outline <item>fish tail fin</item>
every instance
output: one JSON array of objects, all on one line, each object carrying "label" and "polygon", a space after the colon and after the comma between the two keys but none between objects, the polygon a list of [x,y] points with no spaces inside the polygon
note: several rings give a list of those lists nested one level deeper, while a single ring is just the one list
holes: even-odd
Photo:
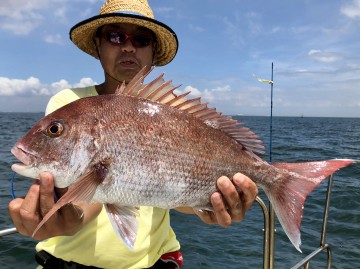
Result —
[{"label": "fish tail fin", "polygon": [[273,166],[280,169],[285,170],[282,174],[282,178],[277,182],[280,184],[273,184],[266,186],[263,188],[270,201],[279,220],[285,232],[296,249],[301,252],[300,247],[301,243],[300,232],[300,227],[303,213],[304,203],[308,194],[325,179],[336,171],[358,161],[347,159],[335,159],[333,160],[299,163],[272,163]]}]

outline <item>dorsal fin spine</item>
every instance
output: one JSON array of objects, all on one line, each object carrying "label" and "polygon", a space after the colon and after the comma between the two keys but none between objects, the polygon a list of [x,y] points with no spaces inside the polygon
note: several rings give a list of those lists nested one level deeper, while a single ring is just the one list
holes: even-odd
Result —
[{"label": "dorsal fin spine", "polygon": [[227,122],[221,122],[219,123],[222,129],[223,127],[225,130],[225,128],[229,129],[231,128],[235,128],[240,125],[242,124],[240,123],[234,122],[230,122],[231,121]]},{"label": "dorsal fin spine", "polygon": [[129,95],[141,98],[147,99],[167,105],[192,115],[202,121],[209,126],[220,130],[231,138],[237,141],[246,151],[249,154],[255,158],[259,158],[252,152],[264,153],[263,149],[264,147],[256,134],[246,127],[240,126],[243,124],[228,116],[222,116],[222,112],[217,112],[215,108],[208,108],[208,103],[201,103],[200,97],[188,100],[184,97],[191,92],[187,92],[178,96],[173,92],[181,86],[173,87],[170,81],[165,82],[163,79],[164,74],[162,74],[147,85],[143,85],[145,76],[152,71],[152,69],[144,75],[142,75],[145,69],[145,67],[127,84],[129,85],[122,84],[116,89],[116,94],[120,94]]},{"label": "dorsal fin spine", "polygon": [[[183,103],[179,104],[176,106],[174,107],[185,111],[186,111],[186,110],[191,108],[192,107],[199,104],[197,103],[200,101],[200,97],[196,97],[198,98],[187,100],[186,99]],[[188,107],[183,109],[181,108],[185,106],[188,105]],[[194,103],[193,105],[191,104]]]},{"label": "dorsal fin spine", "polygon": [[148,95],[147,98],[152,100],[156,100],[156,98],[155,98],[158,93],[162,92],[162,90],[168,86],[171,86],[171,82],[173,81],[168,81],[164,83],[155,90]]},{"label": "dorsal fin spine", "polygon": [[158,98],[157,97],[156,101],[162,103],[163,100],[170,95],[176,96],[175,95],[173,92],[177,89],[175,88],[171,89],[170,91],[166,92]]},{"label": "dorsal fin spine", "polygon": [[217,112],[212,112],[214,113],[210,113],[205,115],[200,116],[199,119],[204,120],[202,121],[209,120],[207,121],[212,120],[218,118],[222,115]]},{"label": "dorsal fin spine", "polygon": [[[150,95],[151,94],[154,86],[155,85],[159,82],[163,80],[164,73],[160,74],[161,75],[149,83],[142,89],[141,89],[137,95],[139,97],[145,98],[149,97],[146,94],[148,90]],[[160,87],[156,88],[156,90],[158,90],[164,83],[160,86]],[[147,98],[149,99],[151,99],[152,98]]]},{"label": "dorsal fin spine", "polygon": [[217,109],[213,108],[209,108],[205,107],[206,108],[197,111],[191,114],[197,117],[201,117],[202,116],[213,112]]},{"label": "dorsal fin spine", "polygon": [[132,95],[139,89],[140,89],[144,79],[153,69],[153,67],[147,72],[144,75],[144,72],[146,68],[146,66],[144,66],[134,77],[127,85],[127,86],[124,90],[124,94],[127,95]]},{"label": "dorsal fin spine", "polygon": [[208,103],[203,103],[201,104],[200,102],[200,104],[193,106],[195,107],[190,107],[184,110],[184,111],[189,113],[192,114],[196,113],[198,111],[202,110],[202,109],[207,107]]},{"label": "dorsal fin spine", "polygon": [[191,92],[187,92],[183,94],[182,94],[178,96],[177,96],[171,100],[170,100],[167,102],[165,104],[170,106],[177,101],[183,98],[189,94]]},{"label": "dorsal fin spine", "polygon": [[124,94],[124,91],[126,87],[125,81],[124,81],[120,84],[119,84],[115,92],[116,95]]}]

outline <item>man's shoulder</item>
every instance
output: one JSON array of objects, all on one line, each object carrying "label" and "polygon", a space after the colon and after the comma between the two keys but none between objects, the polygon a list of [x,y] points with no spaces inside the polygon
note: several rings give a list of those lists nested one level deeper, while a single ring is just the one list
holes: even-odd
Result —
[{"label": "man's shoulder", "polygon": [[76,88],[72,88],[64,89],[59,92],[50,98],[46,110],[46,114],[48,114],[56,110],[65,105],[77,100],[85,97],[96,96],[98,95],[96,91],[95,86],[87,86],[89,87]]},{"label": "man's shoulder", "polygon": [[94,85],[91,86],[78,88],[70,88],[64,89],[59,92],[52,97],[69,97],[79,99],[84,97],[93,96],[97,95],[97,93]]}]

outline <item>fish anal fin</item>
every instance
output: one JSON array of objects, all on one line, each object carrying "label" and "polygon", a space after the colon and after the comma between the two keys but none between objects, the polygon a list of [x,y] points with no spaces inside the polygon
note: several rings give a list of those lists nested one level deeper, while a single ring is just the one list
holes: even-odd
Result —
[{"label": "fish anal fin", "polygon": [[110,222],[112,225],[115,232],[131,250],[133,250],[137,235],[138,231],[138,222],[136,218],[138,215],[138,208],[126,206],[121,207],[116,205],[110,204],[106,204],[105,206]]},{"label": "fish anal fin", "polygon": [[105,180],[110,163],[110,159],[106,159],[93,166],[90,172],[87,173],[80,177],[74,184],[70,186],[68,190],[56,203],[51,209],[44,217],[33,232],[32,236],[33,238],[40,228],[63,206],[71,203],[77,201],[91,202],[92,199],[99,184],[100,184]]},{"label": "fish anal fin", "polygon": [[338,160],[333,160],[299,163],[273,163],[272,165],[282,170],[280,177],[277,179],[276,183],[266,186],[262,186],[273,207],[276,214],[285,232],[297,250],[301,252],[300,248],[301,242],[300,233],[300,229],[302,218],[305,199],[312,191],[316,187],[325,179],[339,169],[348,166],[356,161],[346,159]]}]

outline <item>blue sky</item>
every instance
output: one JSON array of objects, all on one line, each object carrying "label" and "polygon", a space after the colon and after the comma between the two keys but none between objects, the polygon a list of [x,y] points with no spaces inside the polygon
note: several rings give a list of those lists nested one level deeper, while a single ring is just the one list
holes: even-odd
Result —
[{"label": "blue sky", "polygon": [[[176,58],[167,66],[154,69],[156,74],[165,72],[165,79],[172,79],[175,85],[182,84],[181,91],[192,89],[192,96],[199,96],[225,114],[270,115],[270,84],[257,82],[253,74],[264,79],[270,79],[272,61],[274,65],[274,107],[273,112],[275,116],[319,116],[360,117],[360,0],[293,0],[289,1],[277,0],[228,0],[224,1],[212,0],[203,1],[197,0],[149,0],[156,18],[173,28],[178,35],[180,46]],[[68,38],[69,29],[80,21],[97,14],[104,0],[1,0],[0,5],[0,111],[43,111],[50,96],[64,88],[83,86],[103,82],[103,73],[99,62],[76,48]]]}]

